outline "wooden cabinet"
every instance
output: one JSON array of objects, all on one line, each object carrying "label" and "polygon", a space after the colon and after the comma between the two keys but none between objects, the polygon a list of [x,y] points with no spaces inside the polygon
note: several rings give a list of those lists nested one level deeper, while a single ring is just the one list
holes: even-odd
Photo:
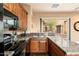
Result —
[{"label": "wooden cabinet", "polygon": [[27,13],[23,12],[23,22],[22,20],[23,25],[23,29],[26,30],[27,24]]},{"label": "wooden cabinet", "polygon": [[16,7],[17,4],[13,3],[6,3],[3,5],[5,6],[3,7],[12,13],[16,15],[16,11],[17,9],[16,10],[17,5]]},{"label": "wooden cabinet", "polygon": [[44,53],[48,51],[48,44],[46,40],[41,40],[39,46],[40,44],[39,48],[40,52]]},{"label": "wooden cabinet", "polygon": [[26,30],[27,26],[27,16],[28,14],[25,10],[21,4],[17,3],[4,3],[3,5],[3,9],[4,8],[12,13],[17,16],[18,16],[19,21],[18,19],[19,24],[19,28],[22,30]]},{"label": "wooden cabinet", "polygon": [[18,14],[19,24],[19,28],[22,29],[23,29],[23,22],[22,24],[23,19],[21,18],[23,18],[22,9],[20,5],[19,4],[18,10]]},{"label": "wooden cabinet", "polygon": [[66,54],[66,52],[64,51],[51,40],[49,38],[48,43],[49,48],[48,46],[49,50],[48,48],[49,51],[49,54],[52,56],[65,56]]},{"label": "wooden cabinet", "polygon": [[11,4],[10,3],[6,3],[3,5],[3,9],[4,8],[10,11],[12,10],[10,10],[11,8]]},{"label": "wooden cabinet", "polygon": [[25,13],[25,9],[24,11],[22,7],[21,9],[22,10],[21,14],[22,26],[23,29],[26,30],[27,24],[26,26],[27,22],[27,13]]},{"label": "wooden cabinet", "polygon": [[23,30],[26,30],[27,26],[27,15],[28,15],[26,11],[24,10],[20,4],[19,5],[17,13],[18,12],[17,16],[18,14],[19,22],[19,28]]},{"label": "wooden cabinet", "polygon": [[47,39],[43,40],[39,40],[38,38],[32,38],[30,42],[30,53],[47,53],[48,51],[48,43]]},{"label": "wooden cabinet", "polygon": [[31,53],[35,53],[39,52],[39,41],[37,40],[31,40],[30,45],[30,51]]},{"label": "wooden cabinet", "polygon": [[14,13],[17,17],[18,15],[17,16],[18,11],[18,7],[19,7],[17,3],[13,3],[12,6],[11,10],[12,8],[12,13]]}]

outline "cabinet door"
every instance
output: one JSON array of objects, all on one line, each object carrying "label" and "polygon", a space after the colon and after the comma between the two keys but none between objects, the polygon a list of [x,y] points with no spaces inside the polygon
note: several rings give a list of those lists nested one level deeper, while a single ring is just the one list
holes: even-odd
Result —
[{"label": "cabinet door", "polygon": [[27,24],[26,26],[27,22],[27,17],[26,10],[25,12],[23,8],[20,8],[20,28],[23,28],[21,29],[26,30]]},{"label": "cabinet door", "polygon": [[5,3],[3,4],[5,9],[6,9],[15,15],[16,15],[16,9],[15,11],[16,7],[16,4],[14,3]]},{"label": "cabinet door", "polygon": [[22,25],[23,23],[22,27],[23,31],[25,27],[24,28],[25,22],[25,20],[24,15],[25,13],[22,7]]},{"label": "cabinet door", "polygon": [[22,29],[22,17],[23,17],[22,13],[22,9],[20,5],[19,4],[18,10],[18,14],[19,24],[19,28]]},{"label": "cabinet door", "polygon": [[30,43],[30,51],[31,53],[35,53],[39,52],[39,41],[35,40],[32,40]]},{"label": "cabinet door", "polygon": [[50,55],[59,56],[64,56],[66,53],[59,47],[53,42],[50,40],[49,41],[49,53]]},{"label": "cabinet door", "polygon": [[23,29],[26,30],[27,26],[27,16],[26,12],[23,12]]},{"label": "cabinet door", "polygon": [[20,8],[19,3],[15,3],[14,5],[14,9],[16,14],[17,17],[20,12],[19,10]]},{"label": "cabinet door", "polygon": [[12,3],[12,11],[17,17],[18,7],[17,9],[18,5],[17,3]]},{"label": "cabinet door", "polygon": [[23,14],[23,10],[21,6],[22,5],[19,5],[18,10],[18,15],[19,23],[19,27],[22,31],[23,29],[23,19],[24,21],[23,17],[24,18]]},{"label": "cabinet door", "polygon": [[49,38],[48,42],[49,42],[48,46],[49,44],[48,49],[49,47],[49,54],[52,56],[56,56],[55,48],[54,48],[51,40]]},{"label": "cabinet door", "polygon": [[40,44],[40,52],[42,52],[46,53],[48,48],[47,45],[47,41],[46,40],[42,41],[41,39]]},{"label": "cabinet door", "polygon": [[6,10],[11,11],[11,3],[4,3],[3,6],[3,8],[8,9]]}]

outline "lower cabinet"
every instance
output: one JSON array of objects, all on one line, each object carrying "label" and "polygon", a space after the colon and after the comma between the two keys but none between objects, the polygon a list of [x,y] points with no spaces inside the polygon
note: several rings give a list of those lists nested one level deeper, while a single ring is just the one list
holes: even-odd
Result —
[{"label": "lower cabinet", "polygon": [[46,40],[41,40],[34,38],[35,39],[31,39],[30,42],[30,53],[47,53],[48,49],[48,41]]},{"label": "lower cabinet", "polygon": [[49,38],[45,39],[34,38],[30,38],[26,45],[26,52],[29,53],[48,53],[49,56],[65,56],[66,54],[66,52],[64,51],[57,45],[51,40]]},{"label": "lower cabinet", "polygon": [[48,48],[49,52],[49,55],[54,56],[65,56],[66,54],[66,52],[64,51],[59,47],[52,41],[50,39],[48,40],[48,44],[49,48],[48,46],[49,50]]},{"label": "lower cabinet", "polygon": [[45,53],[48,51],[48,41],[44,40],[41,40],[39,44],[40,45],[39,48],[40,52]]},{"label": "lower cabinet", "polygon": [[30,51],[31,53],[35,53],[39,52],[39,41],[37,40],[31,40],[30,43]]}]

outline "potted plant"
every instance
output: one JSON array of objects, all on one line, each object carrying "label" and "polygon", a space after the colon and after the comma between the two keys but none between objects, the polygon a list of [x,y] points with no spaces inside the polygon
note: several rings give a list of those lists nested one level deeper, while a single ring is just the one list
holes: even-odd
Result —
[{"label": "potted plant", "polygon": [[53,31],[54,27],[55,29],[56,21],[52,19],[53,20],[48,21],[49,31]]}]

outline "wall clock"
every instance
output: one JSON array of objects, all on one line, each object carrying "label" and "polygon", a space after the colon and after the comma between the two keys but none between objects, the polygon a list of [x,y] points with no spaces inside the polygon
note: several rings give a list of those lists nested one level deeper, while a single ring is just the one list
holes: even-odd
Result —
[{"label": "wall clock", "polygon": [[77,31],[79,31],[79,21],[78,21],[74,23],[74,29]]}]

